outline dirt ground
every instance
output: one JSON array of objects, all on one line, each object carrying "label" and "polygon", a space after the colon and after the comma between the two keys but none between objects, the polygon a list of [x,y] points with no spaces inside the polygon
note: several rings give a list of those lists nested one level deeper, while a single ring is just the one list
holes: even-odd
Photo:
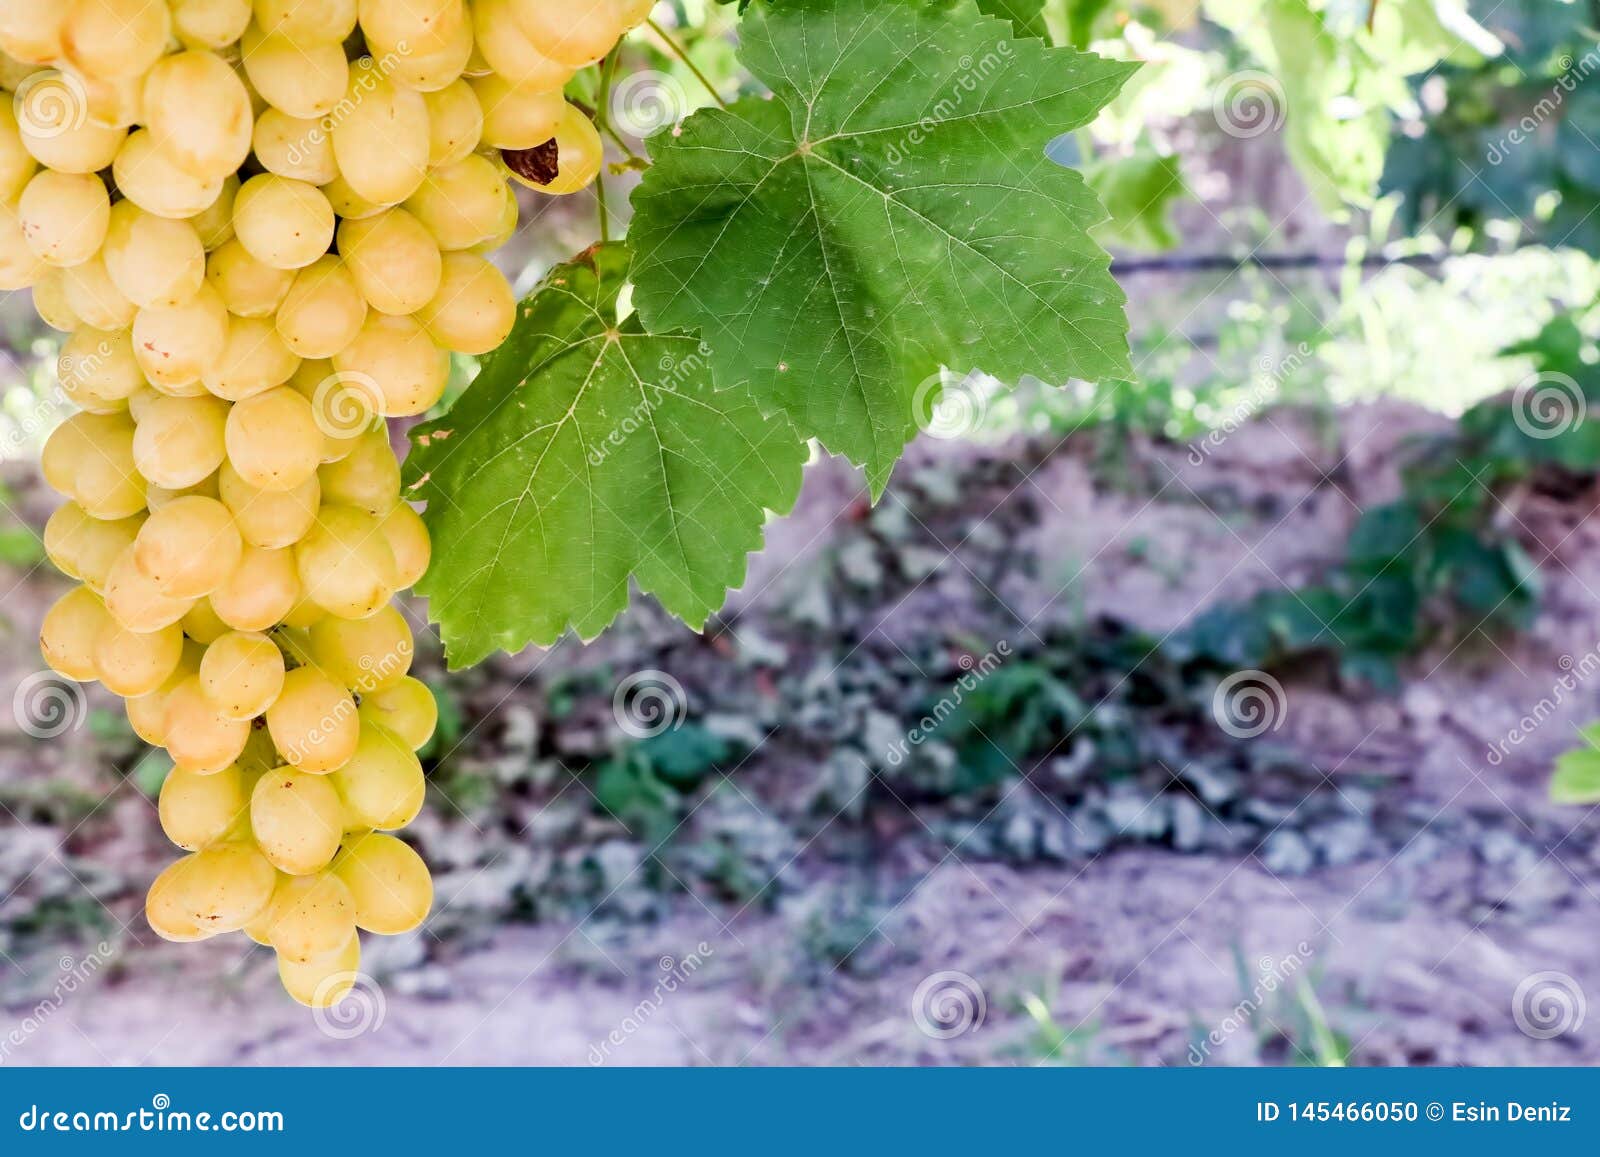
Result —
[{"label": "dirt ground", "polygon": [[[155,943],[132,910],[117,909],[126,932],[83,983],[84,947],[28,964],[27,993],[6,1004],[21,1040],[0,1044],[0,1064],[1311,1064],[1593,1064],[1600,1060],[1600,1028],[1584,1020],[1585,992],[1600,992],[1595,949],[1600,918],[1600,825],[1589,809],[1555,808],[1543,796],[1550,759],[1596,711],[1593,688],[1563,700],[1507,759],[1491,764],[1487,753],[1600,638],[1600,550],[1589,494],[1554,504],[1529,496],[1506,512],[1545,575],[1544,610],[1534,629],[1515,639],[1476,637],[1410,664],[1400,694],[1355,695],[1317,678],[1289,682],[1281,743],[1318,774],[1322,793],[1383,793],[1398,821],[1302,836],[1286,806],[1256,850],[1231,854],[1120,846],[1065,864],[1011,865],[884,834],[856,865],[793,853],[805,883],[769,906],[682,895],[644,920],[597,909],[584,919],[450,929],[440,917],[420,934],[377,944],[362,964],[374,981],[337,1013],[315,1018],[280,997],[269,953],[239,941],[179,947]],[[1289,412],[1266,415],[1197,468],[1179,447],[1133,447],[1143,488],[1098,484],[1082,452],[1049,455],[1024,482],[1033,524],[1023,538],[1040,565],[997,595],[1029,625],[1110,613],[1160,635],[1218,599],[1312,577],[1332,560],[1358,510],[1393,494],[1401,439],[1440,420],[1400,405],[1347,412],[1333,436]],[[845,473],[823,468],[734,603],[747,611],[827,550],[855,495]],[[900,645],[979,593],[966,542],[938,542],[946,563],[872,613],[870,635]],[[92,850],[99,863],[136,863],[152,823],[148,802],[126,791],[110,801],[128,841]],[[8,595],[10,669],[26,672],[31,620],[46,588],[28,581]],[[0,744],[0,782],[23,782],[88,741],[72,736],[63,750]],[[14,812],[5,837],[12,854],[65,869],[45,833]],[[463,901],[474,877],[442,878],[440,913]]]}]

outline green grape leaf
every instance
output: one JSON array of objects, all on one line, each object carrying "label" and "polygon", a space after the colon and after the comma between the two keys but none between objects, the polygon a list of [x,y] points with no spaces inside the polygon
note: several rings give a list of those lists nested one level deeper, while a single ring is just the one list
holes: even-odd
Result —
[{"label": "green grape leaf", "polygon": [[1011,21],[1016,32],[1020,35],[1035,36],[1047,40],[1049,36],[1043,14],[1043,0],[977,0],[977,6],[984,14]]},{"label": "green grape leaf", "polygon": [[747,553],[761,547],[766,511],[787,512],[797,497],[808,447],[783,420],[763,415],[743,388],[715,390],[699,340],[679,333],[646,334],[636,314],[619,319],[618,296],[628,276],[626,249],[609,244],[555,269],[523,307],[512,334],[449,412],[413,431],[414,447],[406,465],[411,497],[428,501],[426,520],[434,542],[433,565],[419,586],[440,626],[453,667],[475,664],[494,650],[553,643],[570,628],[586,639],[597,635],[625,608],[631,580],[698,629],[744,578]]},{"label": "green grape leaf", "polygon": [[969,0],[786,0],[753,5],[741,31],[741,60],[774,94],[700,112],[649,142],[655,162],[634,194],[635,300],[648,329],[699,330],[710,349],[718,384],[746,384],[765,411],[786,415],[800,433],[864,466],[879,494],[905,445],[938,401],[940,368],[1060,381],[1130,376],[1123,295],[1109,272],[1109,258],[1089,234],[1105,214],[1080,175],[1046,157],[1050,140],[1088,123],[1114,96],[1135,67],[1013,36],[1006,22],[981,15]]}]

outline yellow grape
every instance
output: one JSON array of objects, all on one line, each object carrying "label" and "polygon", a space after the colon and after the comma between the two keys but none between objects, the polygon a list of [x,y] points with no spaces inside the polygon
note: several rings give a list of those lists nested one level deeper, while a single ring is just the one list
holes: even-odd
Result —
[{"label": "yellow grape", "polygon": [[412,194],[425,177],[431,147],[426,104],[421,94],[399,87],[387,78],[370,58],[363,58],[351,74],[349,92],[340,108],[343,114],[332,127],[333,148],[342,179],[358,197],[379,205],[396,204]]},{"label": "yellow grape", "polygon": [[177,765],[201,774],[216,773],[236,762],[244,750],[251,728],[250,721],[223,717],[204,692],[199,676],[189,676],[166,693],[163,723],[166,748]]},{"label": "yellow grape", "polygon": [[327,359],[346,347],[359,332],[367,317],[368,303],[345,261],[333,256],[324,256],[298,273],[276,316],[278,333],[288,348],[302,358]]},{"label": "yellow grape", "polygon": [[351,620],[329,617],[311,628],[309,634],[309,654],[312,662],[329,676],[360,695],[394,686],[409,673],[415,647],[412,633],[402,614],[391,605],[365,620]]},{"label": "yellow grape", "polygon": [[148,401],[132,438],[133,458],[141,475],[149,481],[169,489],[181,489],[201,482],[221,465],[225,456],[224,430],[229,406],[216,397],[161,397]]},{"label": "yellow grape", "polygon": [[326,196],[315,185],[264,172],[244,182],[235,199],[233,223],[237,239],[258,260],[277,269],[302,269],[325,254],[333,240],[336,224],[334,211]]},{"label": "yellow grape", "polygon": [[227,347],[230,325],[230,316],[219,293],[209,284],[204,284],[186,301],[176,306],[139,309],[133,321],[133,351],[142,371],[156,389],[169,394],[203,395],[202,374],[219,361]]},{"label": "yellow grape", "polygon": [[357,0],[253,0],[255,24],[266,34],[282,37],[292,42],[304,44],[339,44],[355,30],[358,13]]},{"label": "yellow grape", "polygon": [[61,289],[67,299],[67,305],[83,324],[101,330],[126,330],[138,316],[139,308],[126,298],[112,281],[104,259],[96,256],[71,269],[49,269],[61,278]]},{"label": "yellow grape", "polygon": [[124,200],[112,207],[102,257],[108,274],[120,293],[139,308],[171,308],[183,304],[199,292],[206,274],[206,254],[199,234],[188,221],[157,217],[140,209],[132,202]]},{"label": "yellow grape", "polygon": [[173,624],[154,632],[134,633],[112,623],[96,639],[94,654],[95,669],[99,679],[112,692],[126,698],[136,698],[159,690],[177,669],[183,652],[184,636],[180,625]]},{"label": "yellow grape", "polygon": [[603,144],[595,127],[588,117],[572,105],[566,105],[561,116],[555,137],[557,143],[558,173],[551,181],[542,184],[524,177],[513,169],[513,174],[525,186],[550,195],[569,195],[589,187],[598,176],[603,160]]},{"label": "yellow grape", "polygon": [[383,415],[396,418],[423,413],[442,397],[449,380],[450,360],[447,352],[439,348],[414,318],[375,314],[369,316],[360,333],[352,343],[332,359],[336,371],[371,383],[381,395]]},{"label": "yellow grape", "polygon": [[85,327],[72,334],[62,346],[58,364],[58,376],[63,392],[82,409],[98,413],[114,413],[126,409],[128,400],[144,386],[145,382],[134,353],[131,334],[126,330],[111,332]]},{"label": "yellow grape", "polygon": [[141,739],[154,746],[165,746],[165,709],[167,698],[172,690],[188,678],[197,674],[204,647],[186,641],[178,667],[160,689],[149,694],[126,700],[125,709],[130,725]]},{"label": "yellow grape", "polygon": [[312,666],[301,666],[287,672],[280,697],[264,712],[272,741],[286,762],[300,770],[315,773],[331,772],[346,763],[354,753],[359,739],[360,728],[356,705],[348,692],[326,674]]},{"label": "yellow grape", "polygon": [[387,64],[389,73],[398,85],[422,93],[441,90],[461,77],[473,54],[474,46],[471,22],[465,17],[464,12],[462,18],[456,21],[447,41],[435,50],[423,52],[410,51],[395,43],[368,36],[368,49]]},{"label": "yellow grape", "polygon": [[474,0],[473,11],[479,49],[490,68],[512,86],[528,91],[557,92],[564,88],[576,70],[553,59],[537,49],[513,14],[511,0]]},{"label": "yellow grape", "polygon": [[[25,106],[18,126],[22,144],[40,165],[63,173],[94,174],[111,165],[127,134],[125,129],[100,125],[84,117],[50,119],[30,117]],[[80,99],[67,84],[56,95],[64,102]],[[29,93],[28,103],[44,104],[40,88]]]},{"label": "yellow grape", "polygon": [[42,65],[50,64],[63,55],[63,34],[70,7],[61,0],[9,0],[0,6],[0,51],[21,62]]},{"label": "yellow grape", "polygon": [[361,956],[359,934],[353,934],[345,946],[329,956],[302,963],[294,961],[280,954],[277,959],[279,977],[287,993],[299,1003],[313,1009],[323,1009],[335,1006],[351,992],[357,979]]},{"label": "yellow grape", "polygon": [[125,629],[138,633],[148,633],[160,630],[180,621],[192,606],[194,600],[164,595],[154,581],[139,570],[131,545],[118,555],[107,575],[104,588],[105,605],[114,620]]},{"label": "yellow grape", "polygon": [[110,217],[110,201],[105,185],[97,175],[63,173],[44,169],[31,179],[20,197],[17,210],[26,243],[41,260],[51,265],[68,267],[79,264],[95,256],[105,239]]},{"label": "yellow grape", "polygon": [[257,259],[238,238],[234,237],[210,252],[206,266],[206,280],[220,297],[228,312],[236,316],[254,319],[273,317],[296,278],[295,270],[276,268]]},{"label": "yellow grape", "polygon": [[207,51],[188,51],[166,56],[149,71],[144,83],[142,107],[144,122],[161,151],[178,167],[203,180],[219,180],[237,171],[251,152],[253,121],[250,98],[243,82],[225,60]]},{"label": "yellow grape", "polygon": [[188,851],[195,851],[223,839],[250,810],[244,788],[244,776],[238,766],[231,766],[213,774],[201,775],[175,767],[168,774],[159,792],[158,813],[163,832],[172,843]]},{"label": "yellow grape", "polygon": [[210,253],[233,237],[232,219],[233,205],[240,184],[237,175],[231,175],[226,178],[214,201],[200,212],[188,219],[200,235],[206,251]]},{"label": "yellow grape", "polygon": [[339,952],[356,932],[356,904],[343,880],[331,872],[319,872],[312,875],[281,877],[259,927],[282,958],[298,963],[306,963]]},{"label": "yellow grape", "polygon": [[374,516],[349,506],[323,505],[315,524],[295,546],[297,567],[305,596],[325,611],[348,618],[364,618],[379,611],[396,591],[396,567],[393,554]]},{"label": "yellow grape", "polygon": [[219,498],[230,510],[245,542],[254,546],[270,549],[289,547],[301,539],[314,523],[321,498],[320,482],[315,476],[289,491],[266,491],[250,485],[241,478],[229,463],[224,462],[219,473]]},{"label": "yellow grape", "polygon": [[195,217],[212,206],[223,192],[223,178],[203,179],[187,172],[161,149],[152,133],[147,129],[139,129],[127,136],[112,165],[113,178],[120,193],[143,209],[158,216],[179,219]]},{"label": "yellow grape", "polygon": [[199,677],[202,690],[217,713],[229,719],[250,720],[264,713],[281,692],[286,674],[284,658],[276,644],[265,634],[235,631],[223,634],[210,643],[201,662]]},{"label": "yellow grape", "polygon": [[471,248],[492,237],[501,226],[508,191],[505,172],[498,164],[481,155],[473,154],[457,162],[430,171],[428,179],[406,203],[406,208],[433,236],[437,248],[447,251]]},{"label": "yellow grape", "polygon": [[[32,299],[36,312],[47,325],[61,332],[70,332],[87,323],[73,308],[67,289],[66,279],[71,270],[51,267],[42,274],[32,287]],[[131,309],[127,320],[131,323]]]},{"label": "yellow grape", "polygon": [[170,865],[156,877],[147,893],[145,912],[147,923],[161,938],[175,942],[195,942],[219,933],[208,930],[202,930],[198,920],[189,910],[189,905],[182,902],[184,898],[179,882],[189,869],[189,858],[185,857]]},{"label": "yellow grape", "polygon": [[343,220],[360,219],[375,215],[390,206],[370,201],[358,194],[341,175],[340,176],[322,186],[323,193],[329,200],[339,218]]},{"label": "yellow grape", "polygon": [[210,593],[209,602],[219,619],[232,629],[243,631],[265,631],[279,622],[299,598],[300,586],[292,552],[286,548],[269,549],[247,544],[237,567],[223,584]]},{"label": "yellow grape", "polygon": [[256,121],[253,134],[253,150],[258,161],[269,173],[322,186],[339,176],[330,134],[321,121],[292,117],[275,108],[267,108]]},{"label": "yellow grape", "polygon": [[425,573],[431,560],[431,539],[425,524],[420,515],[407,503],[399,502],[381,519],[381,529],[395,557],[397,570],[397,581],[400,588],[404,589],[415,585]]},{"label": "yellow grape", "polygon": [[246,485],[273,492],[293,491],[318,474],[324,437],[315,419],[311,404],[299,393],[288,387],[280,386],[236,403],[227,417],[225,437],[228,463]]},{"label": "yellow grape", "polygon": [[[188,487],[173,489],[152,485],[147,487],[147,503],[149,510],[153,512],[181,498],[195,496],[217,499],[219,495],[218,474],[214,473]],[[129,413],[137,422],[151,401],[160,395],[153,391],[146,391],[130,400]]]},{"label": "yellow grape", "polygon": [[229,841],[212,845],[185,857],[158,876],[147,900],[147,915],[158,934],[166,935],[165,929],[195,929],[200,937],[240,930],[261,914],[274,897],[279,876],[259,850],[244,842]]},{"label": "yellow grape", "polygon": [[228,508],[216,499],[199,495],[188,495],[172,500],[153,512],[141,528],[134,544],[134,556],[140,572],[152,580],[163,594],[176,598],[193,599],[206,596],[228,577],[241,559],[242,541]]},{"label": "yellow grape", "polygon": [[362,435],[349,453],[339,460],[322,466],[319,473],[324,501],[354,507],[376,516],[386,515],[399,500],[401,478],[400,467],[389,444],[387,427],[379,426]]},{"label": "yellow grape", "polygon": [[94,657],[95,642],[113,624],[100,598],[86,587],[77,587],[56,601],[46,613],[40,631],[40,650],[47,664],[62,677],[83,682],[93,681],[97,676]]},{"label": "yellow grape", "polygon": [[219,398],[238,402],[280,386],[290,379],[301,361],[286,345],[278,334],[274,322],[268,318],[247,318],[234,316],[230,319],[226,344],[220,357],[202,372],[202,381],[209,392]]},{"label": "yellow grape", "polygon": [[208,646],[229,632],[229,628],[212,609],[209,597],[202,597],[187,611],[180,622],[184,633],[189,640]]},{"label": "yellow grape", "polygon": [[298,877],[321,871],[331,862],[341,843],[343,806],[339,795],[327,776],[309,774],[286,766],[270,771],[255,784],[250,803],[251,827],[258,846],[279,871]]},{"label": "yellow grape", "polygon": [[185,46],[191,48],[225,49],[238,40],[251,20],[251,0],[168,0],[174,33]]},{"label": "yellow grape", "polygon": [[354,904],[356,925],[364,930],[385,935],[398,935],[416,928],[425,920],[432,906],[433,886],[426,865],[413,849],[395,837],[380,833],[371,833],[349,840],[334,861],[332,872],[345,883]]},{"label": "yellow grape", "polygon": [[74,0],[60,32],[62,56],[83,74],[100,79],[109,80],[142,75],[160,59],[166,48],[171,29],[166,3],[151,3],[147,0]]},{"label": "yellow grape", "polygon": [[351,759],[330,776],[344,807],[343,828],[351,830],[366,829],[393,830],[405,827],[414,820],[421,809],[425,794],[425,781],[420,762],[406,741],[379,725],[363,724],[360,729],[360,741]]},{"label": "yellow grape", "polygon": [[[24,143],[12,101],[0,101],[0,201],[13,204],[39,166]],[[436,98],[441,102],[452,101],[449,89]]]},{"label": "yellow grape", "polygon": [[28,244],[19,214],[13,204],[0,201],[0,289],[8,292],[27,288],[40,278],[49,267],[38,256]]},{"label": "yellow grape", "polygon": [[322,118],[332,112],[345,96],[349,81],[349,67],[342,44],[336,42],[317,44],[292,41],[282,37],[268,37],[254,24],[246,30],[241,42],[243,65],[250,82],[267,103],[291,116],[304,119]]},{"label": "yellow grape", "polygon": [[428,685],[408,675],[393,686],[363,696],[359,711],[362,725],[378,724],[396,734],[414,750],[420,750],[431,739],[437,724],[438,712],[437,703]]},{"label": "yellow grape", "polygon": [[417,318],[437,345],[462,353],[481,355],[498,348],[511,332],[516,318],[516,299],[509,283],[496,267],[482,257],[470,253],[454,252],[446,255],[439,289],[434,298],[417,312]]},{"label": "yellow grape", "polygon": [[41,468],[51,487],[75,499],[88,514],[99,519],[123,519],[145,510],[145,481],[136,467],[136,430],[125,414],[103,415],[77,413],[53,430],[41,453]]},{"label": "yellow grape", "polygon": [[[430,141],[429,164],[431,170],[453,164],[472,154],[481,137],[483,118],[482,110],[475,94],[465,79],[458,79],[443,88],[423,94],[429,122]],[[4,190],[4,152],[0,149],[0,191]]]},{"label": "yellow grape", "polygon": [[368,39],[398,52],[403,43],[406,51],[425,54],[437,52],[455,39],[460,28],[468,23],[463,0],[360,0],[359,17],[361,27]]},{"label": "yellow grape", "polygon": [[529,149],[553,139],[565,103],[561,90],[538,91],[515,88],[497,73],[472,79],[470,83],[482,107],[484,119],[482,142],[494,148],[517,150]]},{"label": "yellow grape", "polygon": [[416,312],[434,296],[439,286],[442,266],[439,246],[427,228],[407,210],[394,207],[370,218],[340,223],[338,230],[339,250],[348,271],[368,303],[382,314],[404,315]]},{"label": "yellow grape", "polygon": [[509,0],[513,15],[536,50],[563,64],[576,68],[591,64],[605,55],[625,31],[617,0]]},{"label": "yellow grape", "polygon": [[97,592],[103,591],[106,579],[118,555],[132,543],[143,520],[139,515],[116,519],[99,519],[91,517],[74,501],[70,501],[54,513],[47,524],[44,537],[47,553],[59,568]]}]

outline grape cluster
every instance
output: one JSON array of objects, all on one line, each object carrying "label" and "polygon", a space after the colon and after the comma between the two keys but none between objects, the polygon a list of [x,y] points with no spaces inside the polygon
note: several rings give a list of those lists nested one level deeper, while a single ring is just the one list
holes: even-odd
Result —
[{"label": "grape cluster", "polygon": [[572,193],[594,181],[602,148],[592,121],[563,97],[564,85],[646,17],[647,0],[4,0],[0,16],[0,289],[32,288],[40,316],[62,332],[59,383],[78,410],[54,430],[41,454],[45,478],[67,497],[44,532],[49,558],[81,583],[47,612],[40,648],[54,670],[122,695],[134,730],[173,757],[158,805],[164,832],[188,854],[161,873],[148,892],[146,917],[160,936],[186,942],[238,930],[275,949],[286,990],[314,1007],[337,1002],[359,966],[359,930],[394,935],[419,925],[432,905],[432,882],[420,856],[391,834],[418,815],[425,789],[417,751],[432,735],[438,712],[428,687],[409,675],[413,636],[391,599],[427,569],[431,546],[421,518],[405,501],[383,418],[422,414],[442,397],[453,352],[485,354],[509,334],[517,308],[508,282],[484,256],[515,232],[519,209],[509,178],[550,194]]}]

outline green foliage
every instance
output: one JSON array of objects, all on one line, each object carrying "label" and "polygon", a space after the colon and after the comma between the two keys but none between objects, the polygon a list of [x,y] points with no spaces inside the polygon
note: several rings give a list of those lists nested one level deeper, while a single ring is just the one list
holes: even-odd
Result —
[{"label": "green foliage", "polygon": [[427,499],[436,560],[418,590],[428,597],[453,666],[475,664],[495,649],[552,643],[570,628],[589,638],[605,628],[626,605],[630,577],[673,612],[698,627],[744,577],[746,553],[760,546],[766,510],[786,511],[797,496],[806,449],[785,422],[760,415],[745,390],[713,388],[698,341],[685,335],[647,335],[636,316],[620,317],[617,302],[629,270],[625,249],[605,245],[554,271],[526,307],[510,340],[488,360],[475,384],[446,415],[417,429],[406,468],[415,496]]},{"label": "green foliage", "polygon": [[[1394,113],[1408,113],[1415,107],[1405,78],[1428,71],[1447,57],[1470,60],[1500,50],[1497,42],[1469,19],[1461,5],[1422,0],[1388,0],[1370,9],[1365,5],[1315,5],[1306,0],[1205,0],[1206,15],[1230,31],[1268,70],[1286,102],[1284,130],[1289,155],[1324,211],[1339,216],[1345,204],[1368,206],[1382,174]],[[1229,95],[1230,101],[1264,101],[1259,81],[1251,81]]]},{"label": "green foliage", "polygon": [[[1245,603],[1221,605],[1200,616],[1185,634],[1194,651],[1240,667],[1262,667],[1302,651],[1330,651],[1339,653],[1348,676],[1384,687],[1396,684],[1396,662],[1463,626],[1468,630],[1527,627],[1537,609],[1540,585],[1536,568],[1517,541],[1496,525],[1508,487],[1544,470],[1588,474],[1600,468],[1600,423],[1588,420],[1542,424],[1536,395],[1520,393],[1486,400],[1471,408],[1452,432],[1415,443],[1400,499],[1364,512],[1348,540],[1344,560],[1323,583],[1296,590],[1266,592]],[[1551,322],[1534,340],[1507,348],[1505,355],[1531,359],[1537,371],[1558,390],[1578,389],[1583,397],[1568,396],[1571,406],[1591,409],[1600,403],[1600,374],[1590,362],[1594,349],[1568,317]]]},{"label": "green foliage", "polygon": [[[434,565],[421,584],[455,667],[574,632],[587,639],[605,629],[626,605],[631,583],[696,628],[718,609],[762,541],[765,518],[793,505],[810,438],[862,465],[880,494],[905,446],[938,404],[943,368],[1061,381],[1129,373],[1123,297],[1091,232],[1106,216],[1083,177],[1046,156],[1050,141],[1091,121],[1135,67],[1060,48],[1015,32],[1045,33],[1040,0],[898,0],[773,0],[749,5],[739,33],[741,63],[771,94],[693,113],[673,132],[654,135],[627,242],[607,244],[554,271],[524,307],[513,334],[445,414],[417,430],[406,474],[435,540]],[[1132,226],[1160,238],[1161,203],[1132,206]]]},{"label": "green foliage", "polygon": [[1162,251],[1174,248],[1181,242],[1170,219],[1172,205],[1187,195],[1179,159],[1174,155],[1162,155],[1143,150],[1126,157],[1097,162],[1085,168],[1084,176],[1110,216],[1095,234],[1103,243],[1135,250]]},{"label": "green foliage", "polygon": [[1045,158],[1051,139],[1088,123],[1115,94],[1132,67],[1006,35],[1007,28],[963,3],[903,3],[895,20],[869,0],[792,0],[772,7],[754,6],[742,29],[741,58],[775,95],[695,114],[675,134],[651,138],[653,165],[634,197],[635,302],[651,330],[695,329],[708,344],[715,379],[722,385],[745,383],[764,410],[785,415],[800,433],[866,467],[875,491],[881,491],[919,420],[936,403],[938,370],[982,369],[1003,378],[1101,378],[1128,372],[1122,296],[1089,229],[1104,215],[1081,177]]},{"label": "green foliage", "polygon": [[1403,219],[1408,230],[1468,228],[1481,235],[1494,222],[1513,222],[1553,244],[1569,245],[1600,256],[1600,98],[1587,83],[1594,68],[1596,10],[1591,3],[1518,0],[1488,7],[1483,22],[1504,44],[1504,55],[1490,60],[1451,55],[1432,82],[1437,92],[1406,133],[1396,138],[1382,182],[1382,191],[1398,193],[1404,198]]}]

